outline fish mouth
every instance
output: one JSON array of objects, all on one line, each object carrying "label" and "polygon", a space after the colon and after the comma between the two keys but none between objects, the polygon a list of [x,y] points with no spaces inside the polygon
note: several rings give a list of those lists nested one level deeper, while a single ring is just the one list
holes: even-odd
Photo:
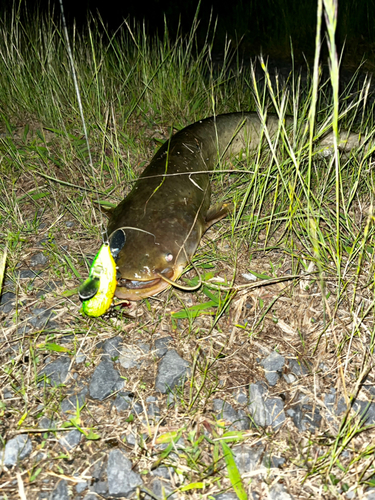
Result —
[{"label": "fish mouth", "polygon": [[116,297],[122,299],[135,301],[155,295],[166,289],[170,284],[162,279],[163,276],[170,280],[176,280],[182,272],[173,268],[169,268],[157,274],[155,279],[145,281],[141,280],[132,280],[124,278],[119,279],[115,294]]}]

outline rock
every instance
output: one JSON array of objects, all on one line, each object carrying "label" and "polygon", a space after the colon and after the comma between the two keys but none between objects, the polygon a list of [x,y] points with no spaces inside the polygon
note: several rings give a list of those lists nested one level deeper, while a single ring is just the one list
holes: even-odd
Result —
[{"label": "rock", "polygon": [[67,481],[63,479],[59,481],[58,482],[56,486],[49,496],[49,500],[69,500],[70,494],[69,496]]},{"label": "rock", "polygon": [[109,454],[107,469],[109,495],[117,498],[130,496],[134,492],[136,488],[143,485],[140,475],[132,471],[132,462],[119,450],[112,450]]},{"label": "rock", "polygon": [[164,356],[168,350],[168,345],[173,339],[170,335],[166,337],[160,338],[155,340],[154,345],[155,349],[155,353],[158,358],[160,358]]},{"label": "rock", "polygon": [[[15,465],[20,461],[27,457],[31,453],[32,449],[32,445],[30,440],[27,434],[20,434],[13,438],[8,441],[5,446],[4,461],[4,465],[8,467]],[[0,456],[0,462],[1,464],[2,453],[1,451]]]},{"label": "rock", "polygon": [[281,372],[285,362],[285,358],[275,351],[268,356],[263,360],[260,363],[266,371],[276,371]]},{"label": "rock", "polygon": [[38,379],[42,379],[38,384],[39,388],[45,384],[45,380],[44,376],[50,380],[46,385],[56,386],[60,385],[64,383],[66,379],[68,374],[71,361],[70,357],[66,356],[62,356],[56,360],[51,363],[47,365],[38,373]]},{"label": "rock", "polygon": [[21,269],[18,276],[21,279],[34,279],[37,277],[42,275],[43,273],[43,271],[34,271],[27,269]]},{"label": "rock", "polygon": [[247,405],[248,403],[248,397],[244,392],[240,392],[236,397],[236,400],[239,404],[243,405]]},{"label": "rock", "polygon": [[288,362],[289,368],[294,375],[299,376],[306,375],[310,372],[309,371],[305,365],[300,362],[296,359],[289,359]]},{"label": "rock", "polygon": [[4,314],[8,314],[10,312],[14,309],[15,302],[16,300],[16,296],[14,293],[10,292],[4,292],[0,299],[0,311],[4,313]]},{"label": "rock", "polygon": [[285,358],[278,353],[274,351],[268,356],[260,363],[263,367],[265,371],[265,376],[269,385],[273,386],[276,385],[280,377],[281,372],[285,362]]},{"label": "rock", "polygon": [[238,497],[236,493],[232,492],[225,492],[213,496],[215,500],[238,500],[239,497]]},{"label": "rock", "polygon": [[118,358],[121,354],[121,350],[120,352],[119,346],[122,341],[123,340],[121,336],[116,336],[116,337],[109,339],[104,342],[103,349],[106,354],[111,358]]},{"label": "rock", "polygon": [[177,385],[183,381],[189,370],[189,363],[180,357],[174,349],[168,351],[159,363],[155,386],[161,393],[167,393]]},{"label": "rock", "polygon": [[232,452],[234,457],[235,462],[240,473],[241,474],[245,474],[253,471],[257,469],[259,465],[262,454],[263,454],[264,448],[263,446],[257,446],[239,445],[232,448]]},{"label": "rock", "polygon": [[136,368],[140,368],[141,364],[140,359],[143,355],[137,347],[133,346],[131,347],[127,347],[122,349],[119,358],[120,365],[127,369]]},{"label": "rock", "polygon": [[279,428],[285,420],[284,404],[281,398],[267,398],[266,394],[266,390],[263,384],[259,382],[250,385],[249,406],[249,410],[256,424],[265,427],[271,425],[275,429]]},{"label": "rock", "polygon": [[280,483],[275,484],[269,488],[268,495],[269,500],[293,500],[293,498],[287,491],[284,485]]},{"label": "rock", "polygon": [[33,255],[30,260],[30,266],[33,267],[40,266],[44,266],[49,262],[49,258],[46,256],[41,252],[38,253]]},{"label": "rock", "polygon": [[72,395],[66,398],[62,401],[60,406],[61,410],[64,414],[77,415],[77,410],[81,409],[84,405],[86,401],[86,396],[88,392],[88,388],[86,386],[80,393]]},{"label": "rock", "polygon": [[65,433],[61,439],[59,439],[59,443],[62,448],[68,452],[69,452],[77,446],[80,442],[82,438],[82,436],[81,432],[77,429],[74,429],[70,431],[66,433]]},{"label": "rock", "polygon": [[136,402],[134,404],[134,394],[128,391],[122,391],[118,393],[114,403],[115,406],[118,411],[123,411],[128,410],[131,406],[131,410],[137,414],[141,414],[143,411],[143,407],[140,403]]},{"label": "rock", "polygon": [[228,430],[246,430],[250,428],[250,420],[245,414],[242,410],[237,411],[229,404],[220,399],[213,399],[214,410],[220,412],[216,415],[218,419],[222,419],[231,424],[228,428]]},{"label": "rock", "polygon": [[28,320],[31,325],[36,329],[40,330],[44,329],[48,325],[49,328],[56,328],[58,324],[51,319],[56,315],[51,309],[40,308],[36,308],[32,310],[33,315]]},{"label": "rock", "polygon": [[113,364],[110,360],[104,358],[94,371],[89,387],[89,392],[90,396],[94,399],[103,400],[112,393],[122,388],[124,384],[124,380],[120,376],[117,370],[114,369]]}]

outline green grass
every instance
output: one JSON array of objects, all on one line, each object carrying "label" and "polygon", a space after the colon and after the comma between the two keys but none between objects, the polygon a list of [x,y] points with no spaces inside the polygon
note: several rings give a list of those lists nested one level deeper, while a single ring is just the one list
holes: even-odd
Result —
[{"label": "green grass", "polygon": [[[224,382],[242,366],[250,366],[239,387],[259,379],[256,362],[260,346],[305,357],[313,365],[315,378],[309,379],[312,397],[318,398],[316,388],[336,386],[347,402],[353,397],[371,366],[374,347],[374,251],[374,175],[369,152],[364,148],[345,157],[338,154],[339,128],[371,135],[374,125],[365,87],[357,89],[356,74],[350,86],[355,95],[339,95],[339,63],[335,39],[335,0],[318,1],[318,25],[326,14],[331,76],[328,82],[319,81],[320,50],[316,48],[315,63],[305,86],[297,72],[291,71],[288,89],[272,81],[263,58],[264,84],[257,82],[252,68],[230,67],[231,53],[228,46],[222,68],[215,68],[211,60],[213,41],[209,36],[201,47],[196,40],[198,17],[188,33],[171,40],[166,26],[164,39],[151,38],[142,26],[127,22],[112,36],[96,18],[90,21],[85,29],[69,31],[93,163],[91,168],[61,24],[57,17],[16,11],[0,20],[0,261],[7,259],[5,280],[14,280],[18,304],[37,305],[36,293],[51,280],[57,287],[47,298],[67,324],[65,330],[17,334],[24,310],[20,306],[11,326],[3,321],[4,337],[2,347],[16,346],[15,358],[4,350],[0,378],[2,385],[11,384],[20,399],[0,406],[0,411],[8,414],[8,438],[21,428],[36,433],[36,416],[58,414],[63,388],[44,388],[44,409],[37,412],[37,373],[46,354],[85,352],[88,377],[98,357],[96,342],[120,333],[130,344],[140,337],[150,339],[164,327],[194,366],[188,387],[176,389],[176,409],[166,410],[169,434],[150,425],[148,443],[133,456],[145,469],[156,463],[170,463],[183,477],[193,499],[232,487],[245,499],[253,478],[239,479],[230,449],[232,443],[262,441],[268,450],[288,456],[283,476],[289,490],[298,496],[303,490],[320,498],[342,498],[338,488],[360,492],[373,481],[373,431],[348,412],[336,426],[329,424],[316,433],[294,435],[291,427],[277,433],[254,428],[246,433],[228,434],[225,425],[208,413],[212,397],[232,397]],[[210,114],[255,109],[263,118],[267,111],[294,118],[291,134],[281,126],[276,142],[264,136],[272,145],[222,162],[212,177],[214,199],[235,201],[234,214],[209,231],[193,260],[205,282],[197,293],[189,294],[173,290],[118,314],[117,320],[81,318],[76,295],[68,295],[88,273],[86,258],[100,247],[102,218],[96,202],[118,204],[158,147],[174,131]],[[17,276],[17,267],[25,267],[36,248],[50,259],[42,281],[25,285]],[[88,442],[105,432],[86,408],[78,409],[69,425],[78,428]],[[326,159],[315,154],[315,143],[332,127],[335,139],[334,154]],[[149,372],[141,378],[130,373],[127,379],[141,400],[154,390]],[[41,469],[30,466],[30,480],[24,477],[25,487],[43,480],[46,464]],[[47,449],[56,462],[55,473],[62,474],[72,455],[58,458],[56,450]],[[253,272],[259,279],[254,286],[240,280],[243,272]],[[170,444],[157,459],[150,451],[157,442]],[[189,286],[198,283],[193,269],[184,278]],[[321,367],[322,362],[331,368],[333,377],[329,380]],[[181,435],[186,440],[176,455],[176,443]],[[299,386],[289,390],[298,399]],[[46,239],[42,247],[35,246],[42,237]],[[273,482],[266,474],[264,484]]]}]

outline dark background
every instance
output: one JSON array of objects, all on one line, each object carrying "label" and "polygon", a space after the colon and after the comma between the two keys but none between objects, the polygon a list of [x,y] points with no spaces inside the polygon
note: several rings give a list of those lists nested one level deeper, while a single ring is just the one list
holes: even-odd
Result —
[{"label": "dark background", "polygon": [[[199,7],[198,41],[204,43],[209,25],[211,34],[216,20],[215,43],[214,50],[218,53],[223,50],[226,38],[231,40],[231,47],[239,47],[240,52],[247,55],[265,54],[277,59],[290,59],[290,44],[292,39],[294,56],[297,61],[303,61],[304,57],[311,61],[314,54],[316,27],[316,16],[317,0],[246,0],[218,2],[211,0],[201,0]],[[163,36],[165,18],[170,36],[175,37],[180,25],[180,32],[187,33],[190,29],[198,7],[198,0],[148,0],[144,1],[80,0],[64,0],[65,13],[70,27],[74,20],[78,27],[86,26],[89,18],[100,16],[109,32],[113,32],[120,26],[124,19],[144,21],[149,35]],[[339,50],[345,45],[345,56],[343,63],[347,66],[357,67],[364,56],[367,61],[367,65],[371,67],[375,58],[375,0],[339,0],[337,39]],[[29,13],[36,10],[47,12],[51,15],[60,16],[59,0],[42,1],[28,0],[21,2],[21,11],[27,9]],[[13,2],[6,0],[0,0],[0,9],[3,15],[11,10]]]}]

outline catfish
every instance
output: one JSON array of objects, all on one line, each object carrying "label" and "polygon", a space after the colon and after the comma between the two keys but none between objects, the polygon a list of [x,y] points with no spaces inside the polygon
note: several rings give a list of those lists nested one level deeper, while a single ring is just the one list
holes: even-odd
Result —
[{"label": "catfish", "polygon": [[[290,133],[293,121],[292,117],[286,117],[281,124],[277,115],[267,115],[266,127],[255,112],[224,114],[201,120],[179,131],[161,146],[136,182],[131,191],[119,205],[110,211],[107,230],[112,254],[116,262],[118,274],[116,297],[128,300],[138,300],[158,294],[176,281],[190,262],[204,233],[211,225],[225,216],[231,208],[231,204],[210,207],[211,195],[209,172],[213,170],[225,153],[236,155],[243,149],[254,150],[267,141],[265,137],[275,138],[282,125],[284,130]],[[339,149],[346,152],[362,144],[363,140],[356,133],[346,132],[340,138]],[[323,156],[333,153],[333,131],[319,141],[318,146]]]}]

